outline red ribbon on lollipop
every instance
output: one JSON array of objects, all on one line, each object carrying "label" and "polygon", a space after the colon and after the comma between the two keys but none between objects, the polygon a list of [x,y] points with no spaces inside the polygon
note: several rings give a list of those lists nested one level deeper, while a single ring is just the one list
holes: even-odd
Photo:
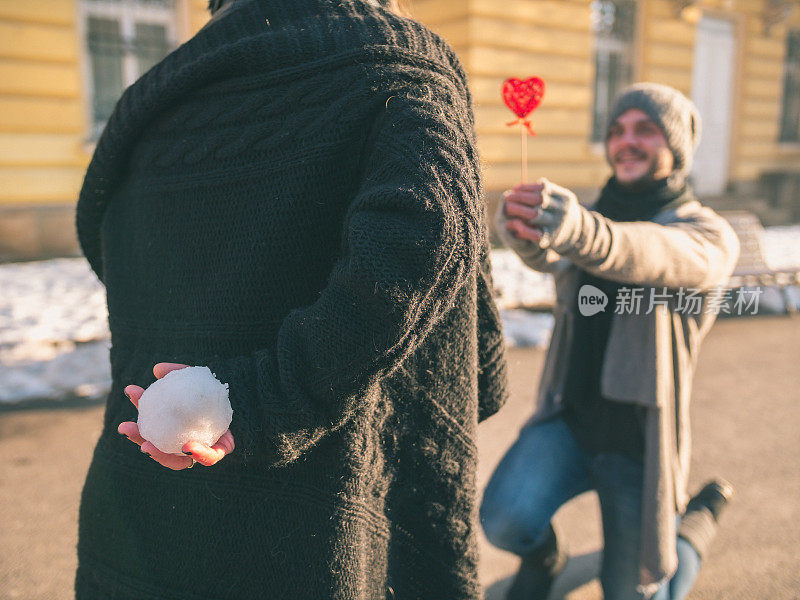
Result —
[{"label": "red ribbon on lollipop", "polygon": [[508,108],[519,118],[506,124],[510,126],[519,124],[524,127],[520,129],[522,144],[522,181],[527,181],[527,167],[526,130],[530,136],[535,136],[529,116],[540,104],[545,90],[545,84],[543,80],[537,77],[531,77],[524,80],[516,78],[509,78],[503,83],[502,90],[503,99]]}]

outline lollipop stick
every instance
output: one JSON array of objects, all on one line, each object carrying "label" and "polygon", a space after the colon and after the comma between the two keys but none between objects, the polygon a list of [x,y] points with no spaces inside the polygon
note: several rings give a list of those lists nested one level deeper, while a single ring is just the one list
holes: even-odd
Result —
[{"label": "lollipop stick", "polygon": [[527,182],[527,138],[526,131],[525,127],[520,127],[521,137],[521,150],[522,154],[521,158],[522,172],[522,183]]}]

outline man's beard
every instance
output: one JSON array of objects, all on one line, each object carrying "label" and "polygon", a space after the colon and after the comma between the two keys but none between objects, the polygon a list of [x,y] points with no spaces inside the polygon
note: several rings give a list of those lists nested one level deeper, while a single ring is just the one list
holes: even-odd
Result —
[{"label": "man's beard", "polygon": [[[657,184],[670,176],[658,177],[655,175],[662,169],[657,155],[649,161],[647,172],[638,178],[634,180],[626,182],[622,182],[617,177],[617,184],[622,188],[632,192],[643,192],[654,188]],[[646,159],[647,156],[634,150],[633,154],[638,158],[640,157]],[[625,152],[631,152],[630,150]]]}]

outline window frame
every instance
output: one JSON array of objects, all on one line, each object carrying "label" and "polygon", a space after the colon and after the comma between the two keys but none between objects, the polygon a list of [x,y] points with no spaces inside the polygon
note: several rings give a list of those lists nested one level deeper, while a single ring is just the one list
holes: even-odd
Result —
[{"label": "window frame", "polygon": [[[800,109],[795,116],[796,122],[794,124],[794,137],[791,139],[784,138],[785,120],[787,116],[786,111],[787,86],[789,82],[790,77],[794,77],[794,83],[800,91],[800,28],[796,29],[791,29],[787,31],[785,47],[786,49],[783,60],[783,71],[780,102],[781,108],[778,119],[778,143],[780,147],[793,150],[800,148]],[[796,56],[790,57],[789,53],[792,35],[796,40]],[[792,62],[789,58],[793,58]]]},{"label": "window frame", "polygon": [[92,69],[92,58],[88,37],[88,21],[92,17],[116,20],[120,23],[120,33],[125,47],[122,59],[122,73],[123,91],[143,74],[138,72],[137,57],[135,51],[136,25],[140,23],[163,26],[166,31],[166,40],[172,51],[179,45],[179,14],[180,0],[170,0],[170,6],[161,6],[141,0],[78,0],[78,30],[80,43],[84,97],[84,109],[86,128],[85,143],[91,146],[96,142],[105,126],[105,121],[97,121],[94,114],[95,84]]},{"label": "window frame", "polygon": [[[611,35],[601,36],[592,25],[592,53],[591,58],[594,71],[592,83],[592,101],[590,107],[590,120],[589,143],[596,152],[604,152],[605,142],[604,127],[598,127],[596,119],[598,103],[598,96],[597,91],[600,86],[597,67],[598,61],[598,51],[604,51],[607,57],[613,54],[624,57],[630,72],[629,80],[622,87],[629,85],[635,82],[641,69],[641,60],[640,56],[641,44],[643,9],[636,0],[629,0],[634,12],[632,19],[632,30],[630,38],[625,39]],[[605,109],[606,120],[610,113],[613,97],[606,93],[608,105]],[[607,89],[609,83],[607,77],[603,83]],[[597,129],[599,138],[594,137]],[[614,3],[616,0],[605,0]]]}]

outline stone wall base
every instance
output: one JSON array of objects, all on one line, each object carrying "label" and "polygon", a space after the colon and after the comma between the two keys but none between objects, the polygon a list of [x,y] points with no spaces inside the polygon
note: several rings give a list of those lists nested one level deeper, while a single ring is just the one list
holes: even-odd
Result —
[{"label": "stone wall base", "polygon": [[75,205],[71,204],[0,206],[0,262],[26,261],[60,257],[73,257],[81,255],[75,229]]}]

